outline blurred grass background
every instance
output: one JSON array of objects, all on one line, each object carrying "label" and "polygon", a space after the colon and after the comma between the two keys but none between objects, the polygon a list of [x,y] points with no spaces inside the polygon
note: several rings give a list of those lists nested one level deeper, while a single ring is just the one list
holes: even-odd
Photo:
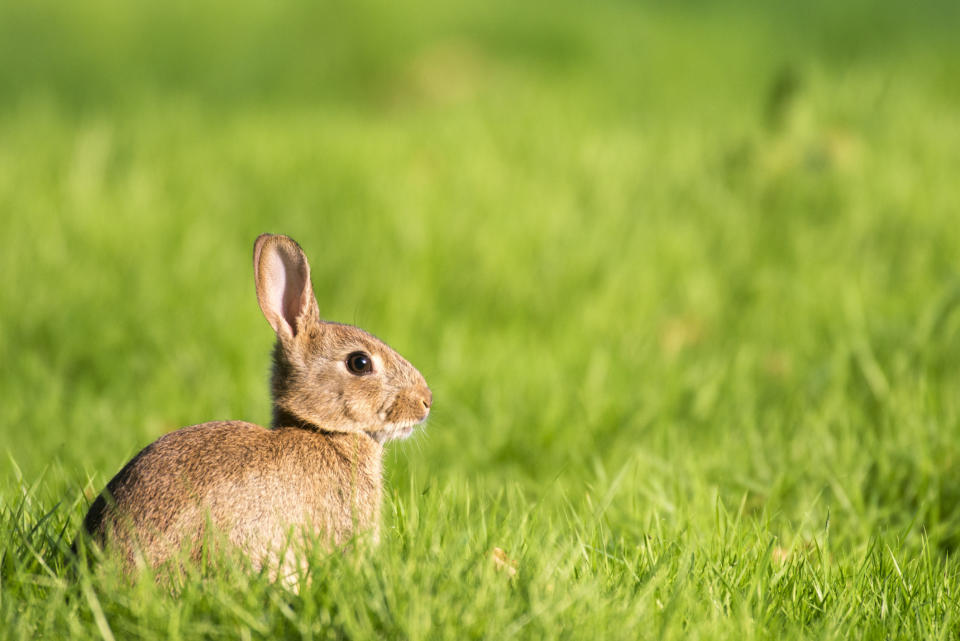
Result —
[{"label": "blurred grass background", "polygon": [[[463,528],[472,503],[500,505],[501,526],[536,565],[538,539],[563,549],[562,513],[572,529],[595,521],[629,550],[651,532],[678,541],[712,519],[718,505],[740,511],[779,546],[804,548],[828,527],[841,566],[889,532],[909,553],[929,543],[936,558],[948,564],[960,540],[959,314],[957,169],[960,165],[960,9],[956,3],[679,3],[338,2],[40,2],[0,3],[0,388],[0,438],[11,462],[0,495],[10,507],[26,486],[37,485],[42,505],[73,504],[57,518],[74,529],[83,515],[82,489],[96,492],[136,450],[175,427],[218,418],[269,422],[267,371],[272,334],[256,306],[250,260],[253,239],[264,230],[293,235],[310,256],[320,309],[327,319],[358,324],[386,340],[422,370],[437,400],[427,431],[388,450],[387,471],[397,505],[454,501],[446,528]],[[542,530],[524,520],[530,509],[542,516]],[[403,527],[403,518],[388,510],[387,527]],[[505,509],[493,497],[516,491]]]}]

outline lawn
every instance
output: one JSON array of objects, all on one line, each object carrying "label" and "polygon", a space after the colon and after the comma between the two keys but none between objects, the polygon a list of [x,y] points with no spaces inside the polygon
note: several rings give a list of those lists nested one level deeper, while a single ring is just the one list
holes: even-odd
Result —
[{"label": "lawn", "polygon": [[[10,0],[0,4],[0,322],[0,638],[607,639],[956,639],[960,634],[960,144],[960,11],[955,3],[887,4],[649,3],[373,2],[123,3]],[[321,314],[376,333],[418,367],[434,390],[432,418],[412,439],[387,446],[383,538],[377,549],[311,555],[311,578],[296,591],[237,565],[185,576],[176,586],[122,580],[109,562],[89,569],[71,564],[68,550],[90,501],[137,450],[176,427],[219,418],[269,423],[268,368],[273,334],[257,307],[251,266],[252,240],[266,230],[294,236],[309,256]]]}]

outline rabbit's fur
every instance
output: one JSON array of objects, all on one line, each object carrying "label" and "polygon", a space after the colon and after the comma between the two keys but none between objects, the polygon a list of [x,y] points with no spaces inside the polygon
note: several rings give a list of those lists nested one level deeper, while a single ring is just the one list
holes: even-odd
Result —
[{"label": "rabbit's fur", "polygon": [[[157,566],[185,548],[197,556],[209,524],[258,565],[271,560],[289,543],[316,536],[336,546],[361,531],[377,536],[382,488],[382,454],[384,441],[406,437],[428,414],[433,395],[418,370],[376,337],[355,327],[321,320],[310,280],[309,263],[299,246],[286,236],[264,234],[257,239],[253,253],[257,295],[261,309],[277,335],[272,380],[274,408],[272,429],[244,422],[212,422],[183,428],[157,439],[124,466],[90,507],[83,526],[97,543],[120,556],[128,570],[142,563]],[[286,573],[298,567],[289,555],[280,561]],[[357,352],[367,356],[368,362],[350,360]],[[359,363],[369,366],[370,371],[353,367]]]}]

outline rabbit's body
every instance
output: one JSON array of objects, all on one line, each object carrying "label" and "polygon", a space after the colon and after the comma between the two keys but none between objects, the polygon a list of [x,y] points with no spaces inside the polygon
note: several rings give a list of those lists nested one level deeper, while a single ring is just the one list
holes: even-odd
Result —
[{"label": "rabbit's body", "polygon": [[[257,241],[254,260],[260,306],[278,335],[273,374],[274,422],[272,430],[240,421],[206,423],[183,428],[154,441],[123,467],[89,509],[83,525],[98,543],[119,556],[130,570],[142,561],[155,567],[186,548],[194,557],[198,556],[209,524],[256,563],[277,561],[276,554],[313,536],[337,546],[361,530],[377,536],[381,498],[383,441],[408,436],[415,425],[426,418],[433,396],[417,370],[380,340],[355,327],[320,321],[309,278],[309,267],[298,245],[287,237],[263,235]],[[288,551],[281,564],[285,574],[298,568]]]},{"label": "rabbit's body", "polygon": [[246,422],[213,422],[187,427],[165,435],[141,451],[108,484],[105,494],[98,497],[87,514],[84,525],[97,540],[110,542],[129,568],[134,566],[142,552],[145,562],[156,566],[185,546],[198,555],[208,522],[257,562],[312,533],[321,531],[334,545],[344,542],[359,525],[376,535],[381,497],[381,444],[361,434],[326,433],[298,427],[266,428]]}]

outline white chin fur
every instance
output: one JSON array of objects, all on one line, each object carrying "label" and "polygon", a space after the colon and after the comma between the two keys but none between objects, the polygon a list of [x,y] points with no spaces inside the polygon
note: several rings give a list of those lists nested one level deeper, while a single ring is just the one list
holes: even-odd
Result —
[{"label": "white chin fur", "polygon": [[402,440],[411,436],[418,422],[409,422],[411,423],[392,424],[380,430],[367,432],[368,435],[379,443],[383,443],[390,440]]}]

